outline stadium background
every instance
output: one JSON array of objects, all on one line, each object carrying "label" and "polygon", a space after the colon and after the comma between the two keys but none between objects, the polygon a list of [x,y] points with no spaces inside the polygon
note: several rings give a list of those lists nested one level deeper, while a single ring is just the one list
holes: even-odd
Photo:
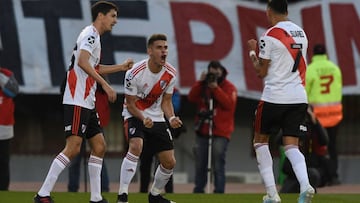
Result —
[{"label": "stadium background", "polygon": [[[228,180],[234,182],[259,183],[259,178],[251,147],[251,122],[254,110],[261,91],[261,82],[250,70],[245,43],[248,38],[260,35],[267,25],[264,10],[266,5],[260,1],[247,1],[225,0],[219,5],[214,0],[180,1],[156,0],[152,1],[113,1],[120,6],[118,26],[103,38],[103,63],[119,63],[129,56],[136,60],[146,57],[145,52],[146,37],[153,32],[165,32],[169,37],[170,52],[168,60],[178,68],[179,76],[179,87],[182,94],[182,108],[181,115],[189,131],[175,141],[177,161],[176,172],[176,182],[193,182],[194,161],[192,151],[194,141],[193,126],[194,106],[187,102],[186,96],[189,88],[211,59],[220,59],[230,72],[229,79],[235,83],[238,88],[239,97],[236,115],[236,129],[229,147],[229,153],[227,162]],[[15,136],[13,143],[11,165],[11,180],[15,182],[22,181],[42,181],[52,158],[63,146],[61,102],[58,94],[59,86],[63,78],[76,36],[80,30],[90,22],[90,6],[93,1],[83,0],[64,0],[54,2],[50,0],[0,0],[0,65],[12,69],[15,73],[21,85],[21,93],[16,99],[16,115]],[[344,119],[341,125],[338,141],[340,155],[340,175],[344,184],[360,184],[360,178],[357,174],[360,167],[360,136],[359,118],[360,112],[360,62],[359,58],[360,42],[360,2],[340,0],[309,1],[293,1],[289,7],[291,20],[303,25],[309,36],[310,47],[317,42],[326,42],[330,58],[341,66],[344,76]],[[110,125],[106,132],[108,146],[107,161],[111,181],[117,182],[121,161],[126,145],[123,138],[121,114],[122,104],[122,74],[116,74],[109,79],[119,93],[118,102],[111,104],[112,116]],[[65,171],[59,179],[66,182],[67,177]],[[277,161],[275,157],[275,169]]]}]

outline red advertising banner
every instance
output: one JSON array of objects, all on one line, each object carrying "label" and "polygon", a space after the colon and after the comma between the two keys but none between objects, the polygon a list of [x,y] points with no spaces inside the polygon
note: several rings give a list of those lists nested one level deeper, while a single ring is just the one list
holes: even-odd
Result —
[{"label": "red advertising banner", "polygon": [[[239,96],[258,99],[263,86],[262,81],[256,77],[249,59],[246,44],[248,39],[257,38],[268,28],[269,24],[266,17],[266,4],[248,1],[223,0],[220,5],[217,0],[178,0],[174,1],[166,0],[153,0],[151,1],[112,1],[119,6],[119,20],[112,32],[103,36],[102,62],[106,64],[121,63],[124,59],[129,57],[139,60],[146,58],[146,40],[152,33],[164,33],[168,36],[169,56],[167,60],[178,69],[178,87],[183,94],[187,94],[188,90],[206,67],[209,60],[220,60],[229,72],[228,78],[237,86]],[[0,65],[13,70],[21,86],[21,92],[27,94],[57,94],[71,56],[71,52],[77,37],[82,28],[91,23],[90,6],[92,2],[87,0],[55,1],[50,0],[34,1],[0,0]],[[360,54],[360,1],[340,0],[325,0],[321,1],[299,1],[295,3],[289,4],[289,19],[303,27],[309,40],[309,46],[307,60],[310,61],[312,47],[317,43],[324,43],[327,47],[329,58],[340,66],[343,76],[344,94],[360,94]],[[123,73],[119,73],[110,77],[110,81],[119,93],[123,93]]]}]

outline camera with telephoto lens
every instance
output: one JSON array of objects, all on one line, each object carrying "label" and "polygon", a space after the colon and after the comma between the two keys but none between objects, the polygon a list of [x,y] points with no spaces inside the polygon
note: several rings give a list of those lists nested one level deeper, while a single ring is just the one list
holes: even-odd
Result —
[{"label": "camera with telephoto lens", "polygon": [[206,80],[206,83],[211,83],[216,82],[217,78],[217,75],[215,73],[209,72],[206,74],[205,82]]},{"label": "camera with telephoto lens", "polygon": [[208,110],[210,111],[201,111],[197,113],[198,119],[196,123],[195,124],[195,131],[199,131],[204,123],[205,123],[205,121],[213,118],[213,111],[211,110],[212,111]]}]

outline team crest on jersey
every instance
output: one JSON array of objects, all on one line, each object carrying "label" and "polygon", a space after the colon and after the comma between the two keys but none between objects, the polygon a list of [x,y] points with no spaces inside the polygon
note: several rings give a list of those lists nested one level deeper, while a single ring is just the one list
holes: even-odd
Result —
[{"label": "team crest on jersey", "polygon": [[132,135],[134,135],[136,131],[136,128],[132,128],[134,127],[130,128],[129,129],[129,133]]},{"label": "team crest on jersey", "polygon": [[95,42],[95,37],[93,36],[89,36],[88,39],[87,39],[89,44],[94,44]]},{"label": "team crest on jersey", "polygon": [[166,80],[162,80],[161,79],[160,84],[161,89],[165,89],[165,88],[167,84]]}]

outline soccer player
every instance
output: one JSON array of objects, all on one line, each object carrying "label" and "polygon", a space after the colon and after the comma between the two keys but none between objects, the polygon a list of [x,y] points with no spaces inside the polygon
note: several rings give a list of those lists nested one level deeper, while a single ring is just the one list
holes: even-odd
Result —
[{"label": "soccer player", "polygon": [[71,61],[64,86],[63,100],[64,112],[64,128],[66,139],[66,143],[65,147],[56,157],[53,161],[43,184],[34,198],[34,203],[52,203],[53,201],[50,194],[59,175],[69,164],[71,159],[79,153],[81,144],[84,137],[88,140],[91,147],[91,151],[88,166],[90,181],[90,203],[108,203],[102,198],[100,184],[100,176],[103,158],[105,153],[105,142],[101,127],[99,125],[99,120],[95,108],[95,93],[97,83],[102,86],[107,95],[110,102],[114,102],[117,96],[115,90],[99,75],[102,74],[128,70],[132,67],[133,62],[130,58],[123,63],[118,65],[103,65],[99,64],[101,51],[100,36],[107,31],[111,31],[113,26],[117,23],[117,14],[118,8],[112,3],[104,1],[99,1],[92,6],[91,10],[93,23],[82,30],[76,42]]},{"label": "soccer player", "polygon": [[269,0],[267,8],[267,16],[271,26],[260,38],[259,48],[260,49],[258,58],[256,54],[257,40],[253,39],[248,40],[249,54],[255,71],[259,77],[264,79],[264,89],[256,111],[254,126],[254,136],[253,143],[260,173],[264,182],[267,194],[263,198],[263,203],[281,203],[276,186],[273,170],[273,163],[271,154],[268,146],[270,134],[282,130],[283,134],[283,142],[286,156],[289,160],[300,184],[300,195],[297,203],[309,203],[313,197],[315,192],[314,188],[310,185],[307,172],[307,168],[303,154],[299,150],[299,137],[306,128],[304,125],[304,121],[307,109],[307,97],[305,89],[306,53],[308,45],[307,36],[302,28],[288,20],[287,0]]},{"label": "soccer player", "polygon": [[174,67],[166,61],[168,50],[167,37],[163,34],[154,34],[148,39],[147,48],[148,58],[141,61],[135,64],[132,69],[126,72],[124,85],[125,87],[125,99],[124,108],[122,114],[125,121],[124,125],[129,141],[129,148],[127,153],[122,162],[120,174],[120,185],[118,195],[117,203],[128,203],[128,191],[129,185],[135,173],[144,142],[149,146],[150,145],[155,149],[160,163],[156,170],[152,187],[148,196],[149,203],[171,203],[172,201],[166,199],[160,194],[173,173],[175,162],[173,140],[170,130],[166,123],[164,116],[169,120],[170,127],[175,128],[181,127],[182,121],[174,113],[172,98],[176,77],[176,71]]}]

